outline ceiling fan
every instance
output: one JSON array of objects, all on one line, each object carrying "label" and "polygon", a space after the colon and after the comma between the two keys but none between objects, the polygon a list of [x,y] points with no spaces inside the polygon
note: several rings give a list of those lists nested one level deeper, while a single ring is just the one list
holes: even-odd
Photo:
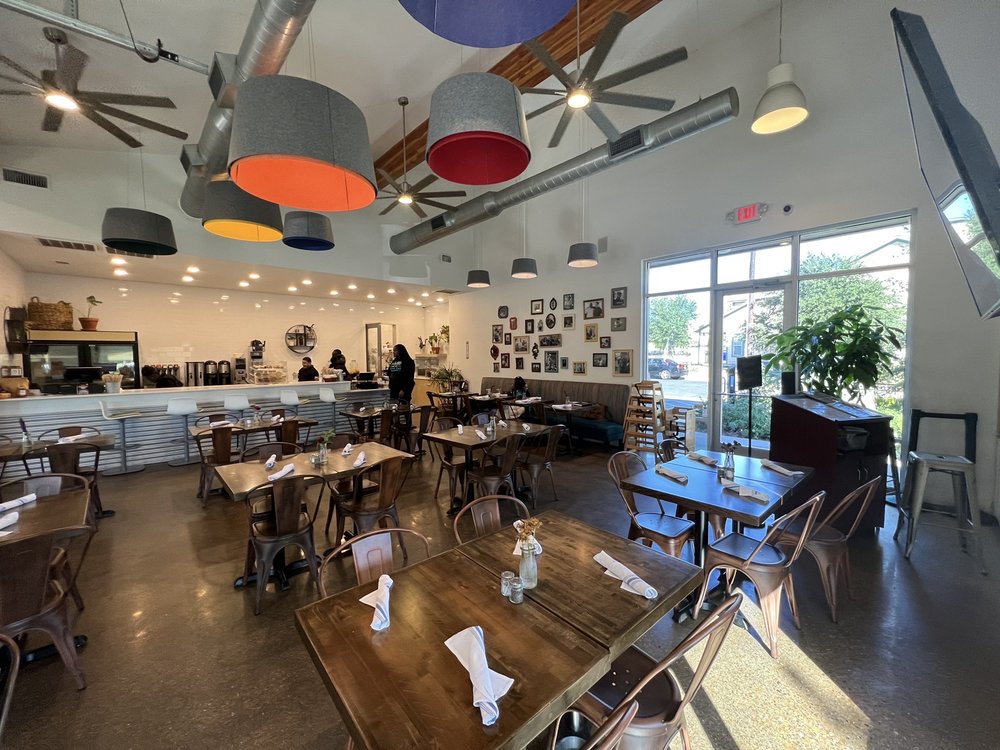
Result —
[{"label": "ceiling fan", "polygon": [[522,88],[521,93],[558,96],[558,99],[528,114],[528,120],[560,106],[565,108],[548,144],[549,148],[557,147],[576,111],[583,110],[610,140],[618,139],[620,133],[595,103],[600,102],[608,104],[663,111],[671,110],[676,101],[670,99],[609,91],[613,88],[640,77],[687,59],[687,48],[680,47],[601,78],[597,76],[613,45],[628,20],[628,16],[620,12],[612,13],[584,67],[580,69],[579,2],[577,8],[577,66],[575,71],[568,72],[555,61],[546,48],[535,39],[523,43],[562,85],[564,89]]},{"label": "ceiling fan", "polygon": [[403,138],[402,142],[403,154],[403,175],[400,183],[396,183],[388,173],[379,167],[378,172],[393,190],[382,189],[389,195],[377,196],[377,199],[392,198],[393,202],[378,215],[385,215],[399,204],[409,206],[419,218],[424,219],[428,215],[420,208],[419,203],[447,210],[455,207],[432,199],[434,198],[453,197],[461,197],[466,196],[466,192],[462,190],[423,192],[423,189],[439,178],[434,173],[425,177],[412,186],[407,183],[406,129],[405,108],[408,104],[408,97],[399,97],[398,102],[402,109]]},{"label": "ceiling fan", "polygon": [[38,96],[47,103],[41,130],[52,132],[59,131],[65,112],[76,111],[132,148],[141,147],[142,143],[104,116],[109,116],[183,140],[187,139],[187,133],[109,105],[128,105],[176,109],[176,105],[169,98],[122,93],[79,90],[78,85],[89,59],[85,53],[69,44],[65,32],[55,27],[44,27],[43,32],[47,41],[54,45],[56,65],[54,70],[42,70],[40,78],[7,56],[0,55],[0,64],[18,73],[27,80],[0,73],[0,79],[17,84],[24,88],[0,90],[0,96]]}]

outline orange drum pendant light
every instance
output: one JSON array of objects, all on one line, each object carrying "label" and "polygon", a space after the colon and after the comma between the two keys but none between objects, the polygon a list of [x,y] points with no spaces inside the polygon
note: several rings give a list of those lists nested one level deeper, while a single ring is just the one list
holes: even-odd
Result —
[{"label": "orange drum pendant light", "polygon": [[235,184],[228,180],[210,182],[206,187],[206,193],[202,223],[204,230],[224,238],[254,242],[269,242],[281,240],[283,235],[280,207],[276,204],[262,200],[243,191]]},{"label": "orange drum pendant light", "polygon": [[266,201],[303,210],[325,212],[358,210],[372,204],[376,195],[376,180],[366,121],[360,109],[345,96],[316,82],[296,77],[275,75],[252,77],[240,86],[234,113],[229,156],[229,172],[232,179],[241,189]]},{"label": "orange drum pendant light", "polygon": [[531,158],[526,120],[519,90],[507,79],[488,73],[463,73],[443,81],[435,90],[432,96],[427,141],[427,162],[433,172],[446,180],[467,185],[495,184],[513,179],[526,169]]}]

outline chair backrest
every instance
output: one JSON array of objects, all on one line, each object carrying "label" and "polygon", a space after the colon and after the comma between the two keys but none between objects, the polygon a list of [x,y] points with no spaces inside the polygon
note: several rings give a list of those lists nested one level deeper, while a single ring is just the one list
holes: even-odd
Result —
[{"label": "chair backrest", "polygon": [[44,440],[56,438],[72,437],[78,435],[101,435],[100,430],[94,427],[75,425],[70,425],[44,431],[38,435],[38,440]]},{"label": "chair backrest", "polygon": [[632,491],[622,487],[621,482],[628,477],[644,471],[647,467],[638,453],[631,451],[620,451],[611,456],[607,465],[608,471],[630,515],[634,517],[638,512],[637,506]]},{"label": "chair backrest", "polygon": [[619,703],[619,709],[637,699],[642,690],[658,675],[683,658],[694,648],[704,642],[705,646],[690,681],[682,691],[682,696],[672,713],[665,717],[666,724],[674,724],[679,720],[685,708],[693,699],[700,689],[705,677],[712,666],[739,610],[743,599],[743,594],[738,592],[723,602],[697,626],[662,660],[633,687]]},{"label": "chair backrest", "polygon": [[661,463],[665,463],[671,461],[676,457],[675,450],[676,442],[674,438],[667,438],[656,444],[656,460]]},{"label": "chair backrest", "polygon": [[[433,422],[431,432],[446,432],[457,427],[461,423],[459,419],[449,416],[437,416]],[[452,446],[446,444],[430,442],[433,450],[439,451],[438,459],[449,463],[453,460],[454,454],[454,450]]]},{"label": "chair backrest", "polygon": [[26,455],[26,459],[44,457],[48,459],[50,472],[62,474],[80,474],[83,454],[88,453],[93,455],[93,472],[98,470],[101,450],[100,446],[80,441],[70,443],[48,445],[37,453],[33,451]]},{"label": "chair backrest", "polygon": [[284,418],[287,411],[283,408],[272,408],[270,411],[271,417],[279,417]]},{"label": "chair backrest", "polygon": [[436,407],[429,405],[423,405],[419,407],[419,414],[418,429],[421,434],[428,432],[433,419],[436,413]]},{"label": "chair backrest", "polygon": [[565,434],[568,433],[568,428],[564,425],[553,425],[547,432],[547,440],[543,456],[544,461],[551,462],[555,459],[557,449],[560,442]]},{"label": "chair backrest", "polygon": [[474,413],[473,415],[470,424],[477,426],[484,426],[490,423],[490,413],[486,411]]},{"label": "chair backrest", "polygon": [[[278,537],[300,531],[302,527],[302,507],[307,489],[306,480],[323,479],[315,475],[298,475],[280,479],[272,482],[273,508],[276,532]],[[322,498],[324,482],[321,482],[320,502]]]},{"label": "chair backrest", "polygon": [[356,444],[363,441],[357,433],[351,432],[343,432],[331,437],[327,442],[327,446],[328,450],[341,450],[348,444]]},{"label": "chair backrest", "polygon": [[403,405],[402,407],[391,411],[392,421],[392,429],[399,433],[406,433],[410,431],[413,425],[412,416],[412,412],[408,405]]},{"label": "chair backrest", "polygon": [[320,401],[327,403],[332,403],[336,401],[336,391],[331,388],[319,388],[319,397]]},{"label": "chair backrest", "polygon": [[513,472],[524,437],[524,433],[513,433],[496,442],[497,448],[503,450],[503,454],[500,464],[500,470],[501,476],[506,476]]},{"label": "chair backrest", "polygon": [[972,412],[960,413],[945,413],[929,412],[919,409],[911,409],[909,430],[908,451],[917,450],[921,419],[963,420],[964,424],[964,457],[975,464],[977,446],[976,435],[978,420],[978,415]]},{"label": "chair backrest", "polygon": [[757,555],[765,546],[774,544],[795,520],[805,513],[807,517],[802,526],[801,533],[791,555],[787,555],[783,567],[788,568],[794,563],[801,552],[805,542],[811,535],[820,508],[825,498],[825,491],[820,491],[808,500],[798,507],[776,520],[767,533],[747,559],[748,563],[752,562]]},{"label": "chair backrest", "polygon": [[475,532],[475,538],[499,531],[503,525],[500,516],[500,501],[513,503],[519,518],[524,519],[530,518],[530,512],[524,503],[515,497],[506,495],[488,495],[479,498],[464,506],[454,519],[453,524],[453,532],[458,545],[464,542],[459,531],[460,521],[467,513],[473,520]]},{"label": "chair backrest", "polygon": [[605,721],[583,747],[583,750],[617,750],[628,728],[638,711],[639,707],[639,702],[634,700],[628,703],[624,702],[609,715]]},{"label": "chair backrest", "polygon": [[2,686],[2,696],[0,696],[0,742],[2,742],[4,729],[12,698],[20,663],[20,651],[15,641],[7,635],[0,634],[0,686]]},{"label": "chair backrest", "polygon": [[9,481],[0,485],[0,500],[5,501],[23,496],[32,493],[41,498],[75,490],[84,490],[88,488],[89,482],[85,477],[70,473],[46,473]]},{"label": "chair backrest", "polygon": [[[55,534],[50,532],[26,537],[0,545],[0,570],[8,572],[0,577],[0,628],[39,613],[45,605],[51,593],[50,584],[58,586],[54,581],[50,581],[50,564]],[[10,571],[18,571],[15,576]],[[59,594],[64,593],[57,588]]]},{"label": "chair backrest", "polygon": [[265,462],[269,459],[271,455],[275,455],[278,461],[288,456],[295,455],[302,452],[302,448],[298,445],[294,443],[284,442],[268,442],[260,445],[245,449],[240,455],[239,462],[257,461]]},{"label": "chair backrest", "polygon": [[278,432],[282,442],[294,444],[298,443],[300,425],[296,417],[286,418],[278,427]]},{"label": "chair backrest", "polygon": [[355,485],[359,493],[363,486],[364,475],[375,471],[379,472],[377,499],[377,509],[381,510],[392,507],[395,503],[405,478],[404,465],[404,457],[397,456],[385,460],[371,467],[359,477]]},{"label": "chair backrest", "polygon": [[854,520],[849,531],[845,536],[849,540],[854,534],[881,484],[883,477],[878,476],[847,494],[834,508],[832,512],[814,525],[813,535],[819,533],[821,529],[831,526],[854,504],[860,503]]},{"label": "chair backrest", "polygon": [[319,572],[319,591],[320,599],[328,596],[325,573],[329,564],[340,556],[345,550],[350,549],[354,560],[356,577],[359,585],[375,580],[381,575],[390,573],[394,570],[392,541],[394,535],[408,534],[416,537],[424,543],[425,557],[430,555],[429,540],[423,535],[411,529],[397,528],[387,528],[369,531],[355,536],[340,545],[323,557]]},{"label": "chair backrest", "polygon": [[383,409],[379,416],[380,420],[379,425],[379,432],[378,441],[386,444],[391,442],[394,413],[391,409]]},{"label": "chair backrest", "polygon": [[210,441],[212,448],[213,463],[218,464],[228,464],[232,462],[233,453],[232,440],[234,430],[233,426],[225,425],[200,434],[197,439],[197,444],[203,459],[206,457],[203,450],[203,443]]}]

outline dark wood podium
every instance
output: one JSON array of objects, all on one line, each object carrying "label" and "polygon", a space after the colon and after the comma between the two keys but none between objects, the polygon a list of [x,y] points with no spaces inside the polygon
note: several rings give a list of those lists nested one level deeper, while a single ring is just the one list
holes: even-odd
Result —
[{"label": "dark wood podium", "polygon": [[[815,472],[795,496],[799,505],[821,489],[827,493],[822,513],[828,513],[848,492],[875,477],[880,476],[884,479],[859,526],[859,532],[884,526],[885,478],[891,433],[889,416],[822,394],[796,394],[772,397],[770,459],[777,461],[814,467]],[[854,517],[849,512],[835,525],[846,533]]]}]

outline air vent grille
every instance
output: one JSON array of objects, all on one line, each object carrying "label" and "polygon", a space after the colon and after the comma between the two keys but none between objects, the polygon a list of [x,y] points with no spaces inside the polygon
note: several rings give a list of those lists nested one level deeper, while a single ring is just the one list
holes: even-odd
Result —
[{"label": "air vent grille", "polygon": [[609,154],[610,159],[618,158],[643,146],[643,139],[640,127],[623,133],[617,140],[608,142]]},{"label": "air vent grille", "polygon": [[138,253],[136,252],[121,250],[109,247],[105,247],[106,252],[111,255],[117,255],[138,258],[153,259],[155,256],[151,254]]},{"label": "air vent grille", "polygon": [[23,185],[40,188],[48,189],[48,177],[43,175],[30,173],[19,170],[8,168],[2,168],[3,181]]},{"label": "air vent grille", "polygon": [[39,243],[46,247],[52,247],[66,249],[72,249],[90,252],[95,252],[97,248],[95,244],[74,241],[70,241],[48,238],[37,238]]}]

